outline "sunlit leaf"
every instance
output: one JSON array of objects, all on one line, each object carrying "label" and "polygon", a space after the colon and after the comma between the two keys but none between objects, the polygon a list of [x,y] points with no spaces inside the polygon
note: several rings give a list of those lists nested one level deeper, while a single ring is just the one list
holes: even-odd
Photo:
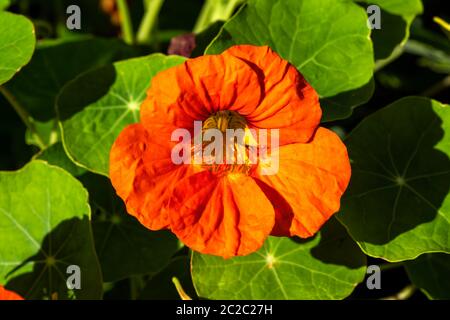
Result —
[{"label": "sunlit leaf", "polygon": [[355,243],[349,237],[342,226],[334,219],[327,223],[320,233],[312,239],[306,240],[270,237],[258,252],[244,257],[237,257],[230,259],[194,253],[192,257],[192,277],[199,297],[211,299],[342,299],[349,295],[358,283],[364,279],[366,261],[365,257]]},{"label": "sunlit leaf", "polygon": [[[88,204],[88,195],[81,183],[63,170],[40,161],[33,161],[17,172],[0,172],[0,284],[18,292],[27,299],[99,299],[102,295],[102,279],[92,240],[90,225],[90,208]],[[68,289],[67,281],[72,272],[68,272],[68,266],[79,266],[80,273],[81,289]]]},{"label": "sunlit leaf", "polygon": [[25,65],[29,62],[34,51],[36,39],[33,24],[26,18],[22,16],[7,12],[0,12],[0,85],[1,85],[9,80]]},{"label": "sunlit leaf", "polygon": [[[66,150],[73,161],[91,171],[104,175],[108,175],[109,161],[109,153],[115,139],[126,125],[139,122],[139,108],[146,95],[152,77],[160,71],[184,62],[184,58],[176,56],[165,56],[161,54],[156,54],[145,57],[127,60],[83,74],[79,77],[64,87],[57,101],[64,145]],[[83,95],[78,94],[83,91]]]}]

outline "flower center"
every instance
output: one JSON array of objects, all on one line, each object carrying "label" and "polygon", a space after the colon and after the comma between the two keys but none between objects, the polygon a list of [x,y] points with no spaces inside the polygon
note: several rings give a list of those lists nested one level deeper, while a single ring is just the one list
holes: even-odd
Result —
[{"label": "flower center", "polygon": [[220,175],[239,174],[249,174],[254,166],[250,158],[249,150],[250,146],[254,140],[248,128],[246,119],[235,111],[219,111],[213,114],[204,121],[202,127],[202,157],[201,166]]},{"label": "flower center", "polygon": [[228,111],[219,111],[209,117],[204,121],[202,129],[204,130],[211,129],[217,129],[223,132],[226,132],[226,129],[247,129],[247,124],[246,119],[236,112],[226,110]]}]

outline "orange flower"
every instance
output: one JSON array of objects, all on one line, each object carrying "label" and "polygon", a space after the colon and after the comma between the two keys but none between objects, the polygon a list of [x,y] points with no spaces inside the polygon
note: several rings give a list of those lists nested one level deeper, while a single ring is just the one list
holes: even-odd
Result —
[{"label": "orange flower", "polygon": [[[141,108],[141,122],[125,128],[113,145],[110,156],[110,177],[118,195],[125,201],[128,212],[136,217],[143,225],[152,230],[168,228],[189,247],[199,252],[227,257],[250,254],[260,248],[268,235],[311,237],[339,208],[340,198],[347,187],[350,177],[350,166],[346,148],[336,134],[319,126],[321,115],[318,95],[295,68],[267,47],[243,45],[233,47],[218,55],[205,55],[164,71],[154,77],[146,99]],[[217,129],[240,128],[246,130],[279,129],[279,147],[271,150],[271,155],[279,158],[279,169],[275,175],[263,175],[264,162],[251,163],[247,162],[239,165],[176,164],[172,161],[171,152],[180,141],[171,141],[171,133],[181,127],[194,134],[194,121],[203,121],[204,127]],[[271,142],[265,145],[270,149]]]},{"label": "orange flower", "polygon": [[1,285],[0,287],[0,301],[5,300],[24,300],[22,297],[14,292],[4,289]]}]

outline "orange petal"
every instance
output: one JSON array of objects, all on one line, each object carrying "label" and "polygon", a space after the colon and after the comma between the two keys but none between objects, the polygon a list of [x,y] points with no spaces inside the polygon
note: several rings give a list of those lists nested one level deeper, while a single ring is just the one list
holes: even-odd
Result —
[{"label": "orange petal", "polygon": [[14,292],[4,289],[1,285],[0,287],[0,301],[5,300],[24,300],[22,297]]},{"label": "orange petal", "polygon": [[207,170],[184,179],[175,189],[173,198],[170,204],[170,217],[172,231],[189,247],[202,253],[217,255],[226,258],[238,255],[246,255],[259,249],[274,226],[274,212],[270,203],[252,178],[244,175],[236,174],[225,176],[218,178],[212,173]]},{"label": "orange petal", "polygon": [[264,97],[260,104],[247,118],[252,128],[280,129],[280,145],[298,142],[302,143],[306,142],[310,139],[320,122],[321,116],[321,110],[318,96],[314,89],[310,86],[296,68],[273,51],[267,46],[238,45],[240,46],[234,46],[224,52],[223,55],[231,55],[242,59],[262,72],[264,81]]},{"label": "orange petal", "polygon": [[170,144],[164,147],[153,142],[148,133],[141,124],[135,124],[127,127],[122,131],[112,147],[110,155],[110,175],[111,181],[118,195],[124,200],[128,212],[137,218],[143,225],[152,230],[157,230],[169,227],[169,222],[165,207],[170,197],[173,184],[188,173],[190,168],[184,165],[178,166],[174,165],[170,157]]},{"label": "orange petal", "polygon": [[189,60],[182,64],[161,72],[154,77],[147,93],[147,98],[141,108],[141,120],[144,126],[152,132],[172,131],[172,128],[192,128],[194,120],[202,121],[212,114],[220,110],[234,110],[244,115],[252,112],[257,106],[260,101],[262,93],[262,83],[257,74],[248,64],[237,58],[230,55],[206,55],[201,57]]},{"label": "orange petal", "polygon": [[320,228],[333,214],[339,210],[341,197],[348,185],[351,173],[351,169],[346,148],[338,136],[330,130],[319,127],[310,143],[302,144],[294,144],[283,146],[273,153],[274,157],[279,157],[279,171],[274,175],[262,175],[263,166],[259,166],[254,176],[264,185],[262,188],[266,195],[271,200],[276,212],[276,222],[272,235],[292,236],[296,235],[305,238],[314,235]]}]

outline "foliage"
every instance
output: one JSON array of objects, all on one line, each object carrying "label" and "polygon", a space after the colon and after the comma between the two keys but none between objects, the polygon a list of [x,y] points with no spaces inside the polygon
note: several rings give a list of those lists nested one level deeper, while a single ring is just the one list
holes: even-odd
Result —
[{"label": "foliage", "polygon": [[[177,277],[189,296],[210,299],[343,299],[350,296],[355,288],[365,288],[366,265],[383,261],[389,266],[404,266],[408,279],[430,299],[449,299],[450,239],[450,111],[444,92],[450,85],[450,47],[445,28],[448,15],[437,19],[443,30],[433,20],[433,15],[442,15],[443,1],[345,0],[237,0],[205,1],[203,8],[195,0],[183,1],[118,1],[120,5],[101,9],[100,1],[79,0],[79,6],[88,12],[80,30],[66,30],[66,1],[28,0],[18,1],[0,0],[0,96],[2,151],[0,157],[0,263],[0,284],[19,293],[27,299],[99,299],[118,292],[121,298],[144,299],[179,298],[171,277]],[[297,68],[320,95],[324,125],[339,133],[347,146],[352,166],[351,183],[341,202],[340,212],[326,224],[317,235],[309,239],[270,237],[259,251],[248,256],[225,259],[191,252],[168,231],[150,231],[125,212],[125,206],[114,192],[108,179],[110,148],[122,129],[139,121],[139,109],[151,80],[157,73],[184,62],[186,57],[166,55],[170,39],[192,31],[197,35],[197,46],[192,55],[217,54],[236,44],[268,45]],[[82,270],[81,290],[66,288],[67,266],[78,265]],[[381,29],[370,29],[367,25],[369,3],[381,8]],[[131,290],[120,290],[123,281],[129,282]]]}]

